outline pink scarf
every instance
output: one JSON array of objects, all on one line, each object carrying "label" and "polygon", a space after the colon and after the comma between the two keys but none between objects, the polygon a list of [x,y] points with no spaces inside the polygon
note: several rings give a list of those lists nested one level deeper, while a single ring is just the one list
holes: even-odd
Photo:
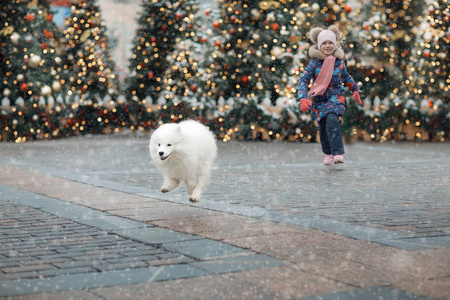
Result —
[{"label": "pink scarf", "polygon": [[335,61],[336,58],[332,55],[326,57],[323,64],[322,68],[318,76],[308,94],[311,96],[322,95],[326,90],[330,83],[333,74]]}]

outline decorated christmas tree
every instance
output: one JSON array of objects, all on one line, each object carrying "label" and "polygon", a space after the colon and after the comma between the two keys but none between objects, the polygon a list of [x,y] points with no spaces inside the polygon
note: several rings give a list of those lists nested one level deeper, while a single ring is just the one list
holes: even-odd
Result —
[{"label": "decorated christmas tree", "polygon": [[423,21],[418,30],[412,55],[411,63],[408,69],[408,76],[405,82],[408,87],[410,95],[420,101],[431,98],[429,103],[420,106],[434,106],[432,101],[440,100],[450,104],[450,4],[448,1],[440,0],[430,2]]},{"label": "decorated christmas tree", "polygon": [[[64,58],[63,53],[59,47],[59,41],[60,35],[52,21],[53,16],[49,9],[49,2],[44,0],[36,0],[32,1],[18,0],[10,1],[2,0],[1,5],[0,46],[0,73],[2,78],[1,91],[2,95],[9,100],[10,104],[24,104],[24,101],[35,101],[40,97],[56,96],[61,90],[65,82],[64,73]],[[19,103],[15,102],[19,99]]]},{"label": "decorated christmas tree", "polygon": [[[142,2],[142,13],[139,18],[138,23],[138,29],[134,40],[133,53],[130,62],[130,75],[128,79],[127,89],[127,93],[130,98],[137,102],[141,102],[147,98],[146,102],[149,100],[155,103],[163,90],[164,78],[174,84],[179,85],[173,81],[179,79],[172,76],[166,78],[166,70],[171,67],[172,54],[176,57],[184,56],[187,53],[181,48],[186,46],[180,46],[178,53],[173,54],[176,43],[181,43],[186,39],[190,39],[194,34],[192,30],[195,11],[196,1],[192,0],[175,0],[167,1],[147,0]],[[181,65],[179,71],[183,72],[183,68]]]},{"label": "decorated christmas tree", "polygon": [[355,80],[363,82],[362,95],[373,102],[375,97],[392,100],[397,96],[405,94],[405,88],[403,84],[405,78],[407,66],[411,63],[411,49],[414,43],[415,35],[415,30],[422,19],[424,5],[422,1],[398,1],[380,0],[378,1],[363,1],[359,10],[358,19],[354,25],[354,30],[350,31],[352,56],[349,66],[351,72],[355,73]]},{"label": "decorated christmas tree", "polygon": [[80,100],[96,101],[103,98],[107,95],[116,95],[118,91],[118,79],[114,70],[115,66],[113,61],[111,60],[105,25],[101,18],[99,9],[94,0],[73,0],[70,14],[65,24],[66,28],[64,32],[67,41],[65,49],[69,64],[69,84],[70,86],[69,95],[73,97],[80,97]]}]

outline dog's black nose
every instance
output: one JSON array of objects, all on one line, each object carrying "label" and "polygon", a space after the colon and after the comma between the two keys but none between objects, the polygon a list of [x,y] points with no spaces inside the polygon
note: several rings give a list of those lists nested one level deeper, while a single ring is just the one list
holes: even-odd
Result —
[{"label": "dog's black nose", "polygon": [[163,156],[164,154],[164,152],[162,151],[158,153],[160,154],[158,155]]}]

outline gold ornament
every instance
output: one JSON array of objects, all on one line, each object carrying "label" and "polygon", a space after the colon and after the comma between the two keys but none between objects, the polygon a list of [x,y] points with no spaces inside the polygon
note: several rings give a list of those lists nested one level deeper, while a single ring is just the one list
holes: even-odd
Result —
[{"label": "gold ornament", "polygon": [[306,20],[306,16],[302,11],[298,11],[295,15],[297,19],[297,25],[299,25],[303,24]]},{"label": "gold ornament", "polygon": [[55,92],[59,92],[61,89],[61,85],[58,81],[54,81],[52,85],[52,88]]},{"label": "gold ornament", "polygon": [[1,30],[0,29],[0,34],[5,35],[3,36],[9,35],[14,32],[14,30],[13,26],[9,26],[7,27],[6,27]]},{"label": "gold ornament", "polygon": [[31,1],[29,4],[28,2],[27,8],[33,8],[38,5],[38,0],[35,0]]},{"label": "gold ornament", "polygon": [[17,46],[19,43],[20,35],[16,32],[14,32],[11,36],[11,38],[12,44]]},{"label": "gold ornament", "polygon": [[41,92],[42,95],[45,96],[50,96],[52,91],[52,90],[48,85],[44,85],[46,86],[42,87]]},{"label": "gold ornament", "polygon": [[277,1],[261,1],[259,4],[259,8],[263,10],[274,9],[276,9],[280,7],[281,3]]},{"label": "gold ornament", "polygon": [[245,49],[249,47],[250,47],[250,41],[244,41],[240,43],[238,43],[237,42],[236,47],[241,49]]},{"label": "gold ornament", "polygon": [[320,10],[320,5],[317,3],[315,3],[311,5],[311,8],[313,12],[316,12]]},{"label": "gold ornament", "polygon": [[254,8],[255,9],[252,9],[250,13],[251,13],[251,17],[250,17],[252,21],[259,21],[261,18],[261,14],[258,9]]},{"label": "gold ornament", "polygon": [[41,61],[41,57],[37,55],[34,55],[29,61],[29,63],[28,63],[31,68],[37,68],[39,65]]},{"label": "gold ornament", "polygon": [[90,35],[91,34],[91,30],[90,29],[86,29],[88,30],[84,31],[80,38],[80,40],[81,42],[85,42]]}]

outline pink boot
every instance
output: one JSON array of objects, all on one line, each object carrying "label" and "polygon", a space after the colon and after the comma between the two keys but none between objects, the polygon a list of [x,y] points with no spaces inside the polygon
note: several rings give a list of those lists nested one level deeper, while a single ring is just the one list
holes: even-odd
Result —
[{"label": "pink boot", "polygon": [[333,156],[331,155],[325,155],[324,162],[325,165],[329,165],[333,163]]},{"label": "pink boot", "polygon": [[333,157],[334,161],[334,164],[337,164],[344,163],[344,156],[342,155],[337,155]]}]

